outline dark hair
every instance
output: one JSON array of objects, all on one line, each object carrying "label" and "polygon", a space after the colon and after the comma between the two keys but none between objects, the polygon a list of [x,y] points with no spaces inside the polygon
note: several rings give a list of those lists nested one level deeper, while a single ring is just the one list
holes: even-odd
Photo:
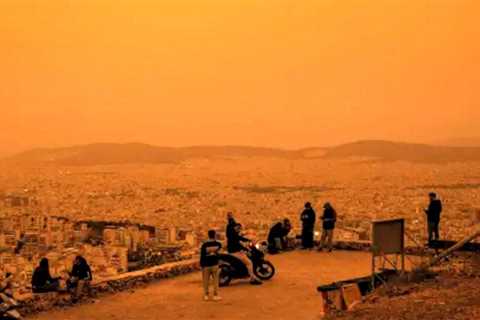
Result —
[{"label": "dark hair", "polygon": [[216,231],[214,230],[209,230],[208,232],[208,236],[210,239],[214,239],[216,236]]},{"label": "dark hair", "polygon": [[431,197],[436,198],[437,196],[438,195],[434,192],[430,192],[429,195]]},{"label": "dark hair", "polygon": [[49,268],[49,262],[47,258],[42,258],[40,261],[39,265],[41,269],[43,269],[48,270]]},{"label": "dark hair", "polygon": [[306,202],[305,204],[305,208],[311,208],[311,203],[310,202]]}]

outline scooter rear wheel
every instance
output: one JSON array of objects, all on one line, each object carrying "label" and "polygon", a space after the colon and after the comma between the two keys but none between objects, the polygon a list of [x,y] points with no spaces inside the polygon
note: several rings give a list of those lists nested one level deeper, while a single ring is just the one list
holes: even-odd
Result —
[{"label": "scooter rear wheel", "polygon": [[229,265],[225,264],[221,264],[219,267],[219,285],[220,287],[224,287],[229,285],[232,279],[232,269]]}]

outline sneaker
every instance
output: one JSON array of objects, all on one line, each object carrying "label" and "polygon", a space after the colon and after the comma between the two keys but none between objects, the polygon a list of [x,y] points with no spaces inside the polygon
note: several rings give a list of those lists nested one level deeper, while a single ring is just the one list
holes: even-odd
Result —
[{"label": "sneaker", "polygon": [[213,297],[213,301],[221,301],[222,299],[220,296],[216,295],[214,296]]},{"label": "sneaker", "polygon": [[256,279],[252,279],[250,282],[251,285],[261,285],[264,283]]},{"label": "sneaker", "polygon": [[208,301],[209,300],[209,296],[207,295],[205,295],[203,299],[204,301]]}]

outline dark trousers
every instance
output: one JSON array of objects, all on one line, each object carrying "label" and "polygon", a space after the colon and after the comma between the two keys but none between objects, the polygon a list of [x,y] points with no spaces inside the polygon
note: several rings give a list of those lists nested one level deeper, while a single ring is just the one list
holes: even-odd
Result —
[{"label": "dark trousers", "polygon": [[439,240],[439,222],[435,222],[429,221],[428,224],[428,241],[430,242],[433,240]]},{"label": "dark trousers", "polygon": [[303,248],[313,248],[314,246],[314,232],[313,228],[308,227],[306,228],[304,227],[302,231],[302,244]]}]

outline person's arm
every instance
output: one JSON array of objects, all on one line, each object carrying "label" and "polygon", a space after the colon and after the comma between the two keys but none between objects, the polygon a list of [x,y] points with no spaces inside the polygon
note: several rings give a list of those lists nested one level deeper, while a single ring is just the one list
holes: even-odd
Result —
[{"label": "person's arm", "polygon": [[251,240],[246,238],[239,234],[238,237],[239,240],[243,242],[251,242]]},{"label": "person's arm", "polygon": [[205,243],[203,244],[202,245],[200,249],[200,265],[202,266],[204,260],[206,255],[206,245]]},{"label": "person's arm", "polygon": [[88,265],[86,265],[88,274],[88,280],[91,281],[93,280],[93,277],[90,266]]}]

